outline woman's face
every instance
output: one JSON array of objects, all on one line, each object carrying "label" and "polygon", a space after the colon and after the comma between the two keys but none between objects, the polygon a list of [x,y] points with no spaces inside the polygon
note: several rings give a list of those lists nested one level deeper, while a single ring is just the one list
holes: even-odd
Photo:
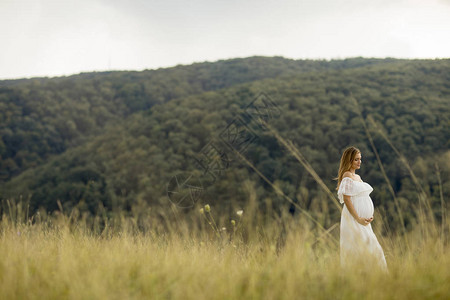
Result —
[{"label": "woman's face", "polygon": [[352,163],[352,169],[360,169],[361,161],[362,161],[361,158],[362,158],[361,153],[357,153]]}]

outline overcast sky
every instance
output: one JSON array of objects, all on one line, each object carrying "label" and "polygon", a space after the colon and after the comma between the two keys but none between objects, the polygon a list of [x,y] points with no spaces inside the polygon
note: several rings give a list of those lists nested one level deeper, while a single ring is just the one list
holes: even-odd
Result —
[{"label": "overcast sky", "polygon": [[450,0],[286,0],[239,0],[60,0],[0,0],[0,79],[45,76],[53,77],[91,71],[153,69],[191,63],[257,55],[268,56],[280,56],[296,59],[334,59],[351,57],[450,58]]}]

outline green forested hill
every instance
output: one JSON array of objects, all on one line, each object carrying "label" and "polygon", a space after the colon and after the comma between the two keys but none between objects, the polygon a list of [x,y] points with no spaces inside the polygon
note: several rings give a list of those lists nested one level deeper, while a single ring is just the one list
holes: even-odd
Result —
[{"label": "green forested hill", "polygon": [[[447,200],[450,194],[450,60],[351,59],[339,61],[298,61],[279,58],[253,57],[140,72],[92,73],[60,78],[0,82],[0,146],[2,182],[0,194],[3,200],[20,196],[28,200],[33,211],[41,206],[50,211],[57,209],[58,198],[66,211],[75,208],[96,214],[100,204],[109,210],[154,207],[165,208],[170,204],[166,190],[168,180],[180,172],[198,169],[192,157],[211,141],[262,91],[270,96],[280,109],[281,115],[269,122],[282,136],[292,141],[333,193],[341,151],[350,144],[362,149],[363,163],[360,176],[374,187],[373,198],[376,207],[386,210],[391,218],[396,214],[392,198],[363,126],[365,120],[389,180],[409,222],[408,210],[418,203],[417,189],[406,166],[389,143],[407,159],[438,215],[441,195]],[[302,207],[318,213],[333,204],[309,173],[277,141],[270,133],[261,131],[246,153],[246,158]],[[202,201],[228,209],[242,205],[248,198],[242,183],[254,182],[258,200],[272,198],[275,207],[285,207],[286,201],[275,194],[245,162],[229,152],[230,166],[207,190]],[[362,113],[361,117],[350,95],[357,99]],[[439,185],[436,164],[439,169],[442,185]]]},{"label": "green forested hill", "polygon": [[71,147],[83,144],[87,138],[101,134],[106,124],[116,122],[135,112],[146,110],[156,104],[163,104],[173,99],[215,90],[242,83],[285,75],[291,75],[318,70],[340,69],[353,68],[365,65],[382,64],[389,63],[391,60],[357,58],[331,62],[303,60],[299,61],[281,58],[251,57],[251,58],[220,61],[213,63],[198,63],[193,65],[138,72],[115,72],[89,73],[57,78],[41,78],[0,81],[0,133],[2,138],[0,142],[0,181],[6,181],[28,168],[43,164],[51,154],[59,154]]}]

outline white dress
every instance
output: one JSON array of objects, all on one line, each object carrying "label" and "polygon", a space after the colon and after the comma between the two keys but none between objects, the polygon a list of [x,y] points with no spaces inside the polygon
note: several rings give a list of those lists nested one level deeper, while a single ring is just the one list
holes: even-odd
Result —
[{"label": "white dress", "polygon": [[383,250],[376,237],[372,229],[371,224],[365,225],[359,224],[349,211],[345,204],[343,195],[351,196],[352,203],[358,215],[364,218],[369,218],[373,216],[374,210],[374,206],[369,194],[374,190],[368,183],[360,181],[356,181],[348,177],[344,177],[341,182],[338,191],[338,196],[340,203],[344,205],[341,216],[340,231],[340,252],[341,266],[345,267],[351,262],[357,261],[357,255],[361,255],[362,260],[360,262],[367,264],[371,261],[380,267],[384,271],[388,272],[385,258]]}]

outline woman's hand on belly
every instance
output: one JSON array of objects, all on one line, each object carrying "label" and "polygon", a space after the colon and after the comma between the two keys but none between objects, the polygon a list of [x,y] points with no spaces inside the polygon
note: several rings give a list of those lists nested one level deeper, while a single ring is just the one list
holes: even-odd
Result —
[{"label": "woman's hand on belly", "polygon": [[373,221],[373,217],[367,218],[359,217],[357,220],[358,223],[362,225],[366,226],[371,222]]}]

